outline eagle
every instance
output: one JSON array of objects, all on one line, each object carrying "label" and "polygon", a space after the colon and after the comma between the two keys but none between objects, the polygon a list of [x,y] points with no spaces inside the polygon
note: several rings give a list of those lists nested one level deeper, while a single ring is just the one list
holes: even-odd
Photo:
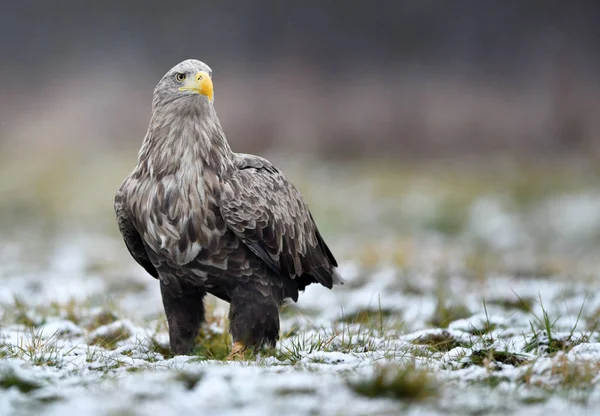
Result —
[{"label": "eagle", "polygon": [[197,335],[205,316],[203,300],[208,293],[229,303],[229,329],[232,339],[230,358],[242,356],[247,347],[274,346],[279,338],[279,306],[287,300],[297,301],[299,292],[312,283],[318,283],[330,289],[343,281],[337,270],[336,259],[321,236],[311,213],[299,192],[276,166],[262,157],[232,152],[214,107],[214,92],[211,67],[199,60],[189,59],[176,65],[163,76],[154,89],[149,126],[138,155],[137,165],[115,193],[114,206],[118,227],[130,254],[150,275],[159,280],[162,300],[168,324],[171,352],[176,355],[187,355],[193,351]]}]

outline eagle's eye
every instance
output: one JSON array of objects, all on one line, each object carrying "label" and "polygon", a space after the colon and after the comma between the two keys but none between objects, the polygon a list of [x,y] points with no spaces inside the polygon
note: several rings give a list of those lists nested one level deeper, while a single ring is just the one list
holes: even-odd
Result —
[{"label": "eagle's eye", "polygon": [[177,73],[175,76],[176,81],[179,82],[183,82],[186,78],[185,74],[181,73]]}]

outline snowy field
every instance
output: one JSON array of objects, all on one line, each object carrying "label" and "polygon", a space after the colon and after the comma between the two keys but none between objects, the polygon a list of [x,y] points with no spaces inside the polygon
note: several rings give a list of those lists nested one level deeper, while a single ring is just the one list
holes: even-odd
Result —
[{"label": "snowy field", "polygon": [[[311,285],[296,304],[282,308],[282,338],[275,349],[249,352],[243,361],[225,361],[229,346],[226,323],[227,304],[208,299],[208,323],[201,329],[195,356],[171,357],[157,281],[144,273],[129,257],[111,222],[110,205],[113,178],[91,189],[81,187],[85,172],[63,186],[63,198],[56,202],[41,192],[13,196],[11,204],[5,204],[3,230],[0,240],[0,415],[92,415],[201,414],[295,415],[564,414],[595,414],[600,411],[600,278],[600,188],[595,186],[596,174],[540,178],[523,174],[509,180],[453,175],[349,175],[340,171],[327,176],[315,169],[308,176],[290,175],[303,191],[330,246],[338,258],[346,284],[331,291]],[[21,210],[33,200],[43,201],[49,213],[63,207],[59,217]],[[77,221],[66,221],[65,211]]]}]

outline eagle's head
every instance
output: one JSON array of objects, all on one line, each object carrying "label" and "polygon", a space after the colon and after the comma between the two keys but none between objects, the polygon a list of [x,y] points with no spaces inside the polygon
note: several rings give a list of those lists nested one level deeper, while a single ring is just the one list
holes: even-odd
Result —
[{"label": "eagle's head", "polygon": [[170,103],[181,98],[185,98],[193,100],[199,100],[199,104],[212,104],[214,100],[214,92],[212,80],[212,69],[206,64],[198,60],[188,59],[176,65],[165,74],[155,87],[153,101],[155,105],[165,104]]}]

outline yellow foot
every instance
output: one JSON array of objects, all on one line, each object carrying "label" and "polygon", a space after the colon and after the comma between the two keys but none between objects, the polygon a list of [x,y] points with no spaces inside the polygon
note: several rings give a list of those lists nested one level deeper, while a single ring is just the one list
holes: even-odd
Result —
[{"label": "yellow foot", "polygon": [[227,360],[243,360],[244,358],[244,353],[246,349],[246,346],[240,342],[234,342],[230,353],[227,358]]}]

